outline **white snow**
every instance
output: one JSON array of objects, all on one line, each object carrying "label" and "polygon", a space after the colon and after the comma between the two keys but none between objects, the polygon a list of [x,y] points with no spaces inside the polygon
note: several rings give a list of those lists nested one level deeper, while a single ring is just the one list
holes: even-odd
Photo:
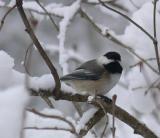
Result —
[{"label": "white snow", "polygon": [[0,137],[3,138],[20,138],[21,131],[23,123],[24,109],[26,105],[29,100],[28,92],[24,87],[20,86],[16,86],[7,89],[3,91],[0,91]]},{"label": "white snow", "polygon": [[29,83],[30,87],[36,90],[42,89],[49,90],[49,89],[52,90],[55,86],[55,82],[52,75],[50,74],[44,74],[46,75],[42,75],[41,77],[30,77]]}]

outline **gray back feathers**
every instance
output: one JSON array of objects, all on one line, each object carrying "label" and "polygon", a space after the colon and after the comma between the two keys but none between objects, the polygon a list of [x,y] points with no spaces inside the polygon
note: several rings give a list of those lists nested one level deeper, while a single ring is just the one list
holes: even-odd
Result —
[{"label": "gray back feathers", "polygon": [[105,70],[103,66],[97,65],[99,64],[95,61],[97,60],[91,60],[87,62],[86,62],[83,64],[70,74],[66,75],[61,78],[62,81],[73,80],[96,80],[100,79],[101,75],[103,74]]}]

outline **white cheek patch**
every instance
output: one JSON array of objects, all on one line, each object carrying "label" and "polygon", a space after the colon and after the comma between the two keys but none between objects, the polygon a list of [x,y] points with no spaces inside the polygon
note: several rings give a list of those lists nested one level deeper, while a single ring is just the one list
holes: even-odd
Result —
[{"label": "white cheek patch", "polygon": [[114,61],[106,58],[107,57],[102,56],[97,59],[97,63],[100,65],[107,64],[112,62]]}]

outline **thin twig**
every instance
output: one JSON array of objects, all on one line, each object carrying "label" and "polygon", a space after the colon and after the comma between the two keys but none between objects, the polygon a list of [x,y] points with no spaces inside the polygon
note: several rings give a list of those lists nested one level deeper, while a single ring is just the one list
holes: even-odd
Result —
[{"label": "thin twig", "polygon": [[[130,65],[130,68],[132,68],[144,62],[140,61],[132,65]],[[154,61],[158,59],[154,58],[148,58],[143,60],[147,61],[145,62],[150,61]]]},{"label": "thin twig", "polygon": [[47,104],[50,108],[54,108],[54,107],[51,101],[48,97],[42,96],[41,97]]},{"label": "thin twig", "polygon": [[51,15],[52,14],[49,14],[45,7],[38,1],[40,0],[35,0],[37,3],[44,11],[49,18],[52,23],[58,32],[59,32],[59,28],[53,19]]},{"label": "thin twig", "polygon": [[[108,4],[121,10],[125,12],[128,12],[128,9],[124,7],[124,6],[117,3],[114,2],[116,1],[109,1],[111,2],[107,1],[105,2],[104,0],[104,3],[108,3]],[[83,3],[91,5],[99,5],[101,3],[97,2],[90,2],[85,0],[81,2],[83,2]]]},{"label": "thin twig", "polygon": [[154,37],[155,41],[153,41],[154,46],[155,48],[155,52],[157,60],[157,63],[159,71],[160,73],[160,62],[159,55],[158,44],[156,30],[157,30],[156,27],[156,9],[158,0],[154,0],[153,3],[154,3],[153,14],[153,23],[154,33]]},{"label": "thin twig", "polygon": [[37,127],[24,127],[24,129],[29,130],[57,130],[68,131],[74,134],[78,135],[78,134],[74,132],[70,129],[65,128],[51,127],[41,127],[43,128]]},{"label": "thin twig", "polygon": [[109,119],[107,115],[107,118],[104,128],[100,137],[101,138],[103,138],[105,135],[106,130],[108,125]]},{"label": "thin twig", "polygon": [[32,113],[40,116],[44,118],[58,119],[59,120],[63,121],[69,125],[72,129],[73,132],[76,132],[74,125],[72,124],[73,123],[64,118],[60,116],[54,115],[49,115],[42,113],[41,113],[34,109],[27,109],[27,111],[32,112]]},{"label": "thin twig", "polygon": [[157,77],[159,78],[154,81],[153,82],[148,88],[145,92],[145,96],[149,91],[150,89],[154,87],[157,83],[158,82],[160,81],[160,77]]},{"label": "thin twig", "polygon": [[112,104],[112,126],[111,131],[112,129],[112,134],[113,138],[115,138],[115,130],[116,132],[115,123],[115,105],[117,97],[116,95],[113,95],[112,100],[113,101]]},{"label": "thin twig", "polygon": [[1,21],[0,28],[0,32],[4,24],[5,18],[6,20],[7,15],[9,15],[9,13],[17,6],[15,5],[17,4],[13,5],[13,7],[9,8],[10,9],[6,12]]},{"label": "thin twig", "polygon": [[136,9],[137,9],[141,8],[139,6],[135,4],[136,3],[132,1],[134,0],[129,0]]},{"label": "thin twig", "polygon": [[55,88],[53,93],[57,94],[56,95],[56,98],[58,98],[60,94],[60,89],[61,85],[58,74],[56,69],[53,65],[51,61],[44,50],[37,38],[34,33],[32,27],[31,29],[31,25],[30,25],[25,13],[23,8],[22,5],[22,0],[16,0],[16,4],[19,12],[23,21],[23,22],[30,37],[38,50],[45,62],[49,68],[53,77],[55,81]]}]

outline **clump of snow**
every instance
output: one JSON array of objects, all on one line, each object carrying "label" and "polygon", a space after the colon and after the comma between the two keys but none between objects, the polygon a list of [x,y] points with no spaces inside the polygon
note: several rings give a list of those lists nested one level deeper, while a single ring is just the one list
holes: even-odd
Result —
[{"label": "clump of snow", "polygon": [[3,138],[11,138],[15,137],[16,138],[20,138],[21,130],[23,126],[22,127],[23,121],[24,109],[29,100],[29,97],[28,92],[24,87],[20,86],[16,86],[5,90],[6,91],[0,91],[0,127],[0,137]]},{"label": "clump of snow", "polygon": [[4,6],[5,4],[5,2],[4,1],[0,1],[0,6]]},{"label": "clump of snow", "polygon": [[55,86],[55,82],[52,75],[50,74],[44,74],[46,75],[42,75],[41,77],[30,77],[29,83],[30,87],[36,90],[43,89],[48,90],[49,89],[53,89]]}]

